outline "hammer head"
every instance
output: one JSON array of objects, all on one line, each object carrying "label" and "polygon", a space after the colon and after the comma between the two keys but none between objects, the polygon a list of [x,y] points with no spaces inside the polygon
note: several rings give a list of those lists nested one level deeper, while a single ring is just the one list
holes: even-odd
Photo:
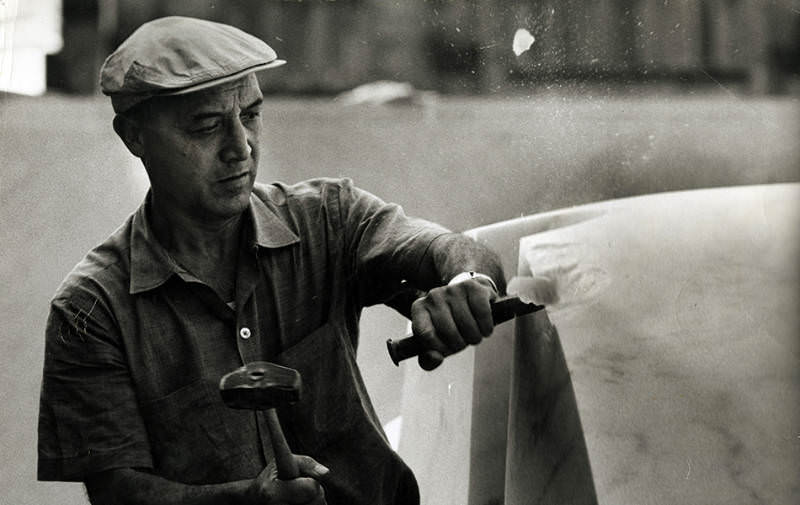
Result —
[{"label": "hammer head", "polygon": [[239,409],[264,410],[294,403],[300,400],[302,385],[301,377],[299,371],[264,361],[249,362],[241,367],[221,377],[219,388],[224,403],[229,407]]}]

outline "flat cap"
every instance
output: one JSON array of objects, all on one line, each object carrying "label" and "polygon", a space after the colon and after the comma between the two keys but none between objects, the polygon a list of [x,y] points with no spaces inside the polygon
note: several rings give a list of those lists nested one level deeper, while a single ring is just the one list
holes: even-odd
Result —
[{"label": "flat cap", "polygon": [[103,63],[100,73],[100,84],[103,93],[110,96],[115,112],[120,113],[151,97],[185,94],[237,79],[253,72],[283,65],[285,61],[278,59],[274,50],[263,41],[233,26],[189,17],[172,16],[153,20],[142,25],[121,44]]}]

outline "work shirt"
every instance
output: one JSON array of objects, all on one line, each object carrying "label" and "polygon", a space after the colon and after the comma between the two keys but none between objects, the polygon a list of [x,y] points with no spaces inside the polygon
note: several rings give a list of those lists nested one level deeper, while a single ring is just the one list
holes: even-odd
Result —
[{"label": "work shirt", "polygon": [[234,300],[222,300],[213,290],[172,259],[155,237],[150,222],[149,197],[118,231],[91,252],[69,274],[54,296],[47,326],[45,361],[40,403],[38,476],[40,480],[84,480],[88,474],[115,468],[142,468],[171,480],[189,484],[208,484],[255,478],[273,456],[268,430],[262,413],[227,408],[218,391],[220,377],[247,362],[266,360],[299,370],[303,383],[302,399],[296,404],[277,411],[293,453],[309,454],[332,470],[323,480],[329,503],[411,503],[418,499],[415,478],[389,446],[367,394],[355,361],[358,338],[358,319],[363,306],[384,302],[411,286],[437,283],[423,259],[431,241],[448,230],[423,220],[407,217],[400,208],[354,187],[349,180],[320,179],[293,185],[255,185],[241,235]]}]

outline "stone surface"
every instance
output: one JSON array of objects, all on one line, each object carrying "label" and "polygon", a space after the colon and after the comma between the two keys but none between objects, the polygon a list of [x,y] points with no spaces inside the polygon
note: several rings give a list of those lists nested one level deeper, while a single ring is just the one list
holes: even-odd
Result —
[{"label": "stone surface", "polygon": [[516,319],[513,355],[510,378],[509,420],[506,453],[505,504],[548,504],[597,505],[597,499],[573,386],[558,333],[543,311]]},{"label": "stone surface", "polygon": [[662,194],[597,204],[549,216],[566,221],[573,212],[595,213],[593,218],[526,237],[521,242],[520,255],[535,275],[550,276],[556,283],[562,300],[547,309],[554,324],[558,327],[572,376],[600,502],[612,504],[737,503],[783,504],[800,502],[800,296],[800,184],[747,187]]}]

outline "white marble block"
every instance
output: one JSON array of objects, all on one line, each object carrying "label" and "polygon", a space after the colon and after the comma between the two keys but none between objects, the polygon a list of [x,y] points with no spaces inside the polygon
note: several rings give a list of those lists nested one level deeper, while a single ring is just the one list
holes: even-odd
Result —
[{"label": "white marble block", "polygon": [[575,212],[590,213],[591,218],[526,237],[520,242],[521,263],[535,275],[552,279],[562,299],[547,310],[558,330],[572,377],[600,503],[615,504],[781,504],[800,503],[800,235],[800,184],[715,189],[645,196],[596,204],[558,213],[563,219]]}]

